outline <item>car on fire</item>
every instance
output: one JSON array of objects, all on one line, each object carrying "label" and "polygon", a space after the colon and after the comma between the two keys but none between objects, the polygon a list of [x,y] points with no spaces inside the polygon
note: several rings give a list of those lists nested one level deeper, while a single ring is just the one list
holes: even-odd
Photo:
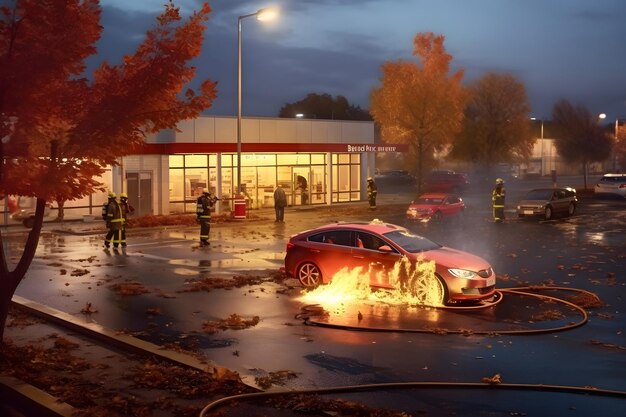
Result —
[{"label": "car on fire", "polygon": [[304,287],[313,288],[331,281],[334,275],[344,268],[351,270],[361,266],[365,272],[373,268],[375,273],[370,275],[370,286],[374,287],[391,288],[389,277],[395,265],[405,257],[413,265],[420,261],[433,261],[440,300],[437,304],[447,304],[465,301],[476,301],[490,298],[495,295],[496,274],[490,264],[481,257],[465,252],[441,245],[400,226],[376,220],[370,222],[341,222],[329,224],[291,236],[287,244],[285,260],[285,272],[290,276],[297,278]]},{"label": "car on fire", "polygon": [[551,220],[558,214],[569,216],[574,215],[578,204],[576,190],[569,187],[563,188],[543,188],[530,190],[520,202],[517,206],[517,211],[518,217],[542,217],[546,220]]},{"label": "car on fire", "polygon": [[426,223],[430,221],[437,222],[453,217],[459,217],[463,215],[465,208],[465,204],[462,198],[455,195],[440,193],[425,193],[420,195],[414,200],[410,204],[406,212],[406,219],[410,221],[417,221]]}]

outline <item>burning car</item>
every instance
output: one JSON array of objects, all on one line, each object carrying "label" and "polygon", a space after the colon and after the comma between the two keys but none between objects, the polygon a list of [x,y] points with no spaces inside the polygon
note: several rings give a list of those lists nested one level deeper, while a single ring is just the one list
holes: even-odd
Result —
[{"label": "burning car", "polygon": [[285,272],[289,275],[297,278],[304,287],[313,288],[330,282],[336,274],[343,270],[353,270],[360,268],[361,273],[369,277],[369,286],[394,289],[400,286],[420,296],[419,292],[426,291],[422,282],[408,282],[406,276],[411,274],[410,269],[422,264],[432,264],[432,275],[438,295],[435,301],[438,305],[470,300],[480,300],[490,298],[495,294],[496,275],[491,266],[487,261],[475,255],[438,244],[403,227],[375,220],[371,222],[345,222],[333,223],[293,235],[287,243],[285,261]]},{"label": "burning car", "polygon": [[414,221],[427,222],[431,221],[438,222],[446,218],[462,215],[465,209],[465,205],[462,199],[456,195],[439,193],[427,193],[419,196],[413,200],[407,209],[406,214],[407,220]]}]

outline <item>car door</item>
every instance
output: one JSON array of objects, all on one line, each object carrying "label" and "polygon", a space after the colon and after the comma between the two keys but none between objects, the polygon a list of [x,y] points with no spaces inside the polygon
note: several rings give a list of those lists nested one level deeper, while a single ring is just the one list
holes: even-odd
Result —
[{"label": "car door", "polygon": [[361,231],[354,231],[354,237],[355,245],[352,250],[353,266],[360,266],[365,273],[369,273],[370,281],[370,285],[376,287],[390,287],[389,282],[389,275],[393,270],[396,263],[401,257],[399,253],[388,245],[383,239],[372,233]]},{"label": "car door", "polygon": [[308,237],[307,242],[308,249],[306,255],[306,260],[315,263],[321,270],[324,282],[330,281],[335,274],[345,267],[354,268],[354,264],[352,256],[353,242],[350,230],[334,229],[330,229]]},{"label": "car door", "polygon": [[444,200],[441,209],[445,217],[455,216],[460,210],[460,201],[458,197],[452,196],[447,196]]}]

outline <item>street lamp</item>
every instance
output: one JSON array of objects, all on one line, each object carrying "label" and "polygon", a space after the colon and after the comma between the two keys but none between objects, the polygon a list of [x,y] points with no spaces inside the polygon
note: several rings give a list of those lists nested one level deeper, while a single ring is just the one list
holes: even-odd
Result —
[{"label": "street lamp", "polygon": [[[544,174],[544,120],[542,119],[540,120],[541,124],[540,126],[541,154],[541,163],[540,174],[542,178]],[[537,121],[537,117],[531,117],[531,120],[536,121]]]},{"label": "street lamp", "polygon": [[266,21],[273,20],[277,15],[277,10],[273,8],[263,8],[254,13],[238,17],[238,84],[237,88],[238,92],[237,103],[238,107],[237,114],[237,193],[241,193],[241,123],[242,95],[241,91],[242,79],[242,72],[241,55],[242,51],[241,42],[242,20],[246,18],[256,16],[257,20],[262,21]]}]

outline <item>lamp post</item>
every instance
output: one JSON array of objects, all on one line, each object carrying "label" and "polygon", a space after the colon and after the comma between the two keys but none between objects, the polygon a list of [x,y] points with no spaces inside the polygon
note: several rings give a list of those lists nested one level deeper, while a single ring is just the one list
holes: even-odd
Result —
[{"label": "lamp post", "polygon": [[[541,154],[541,158],[540,159],[541,161],[540,174],[542,178],[544,174],[544,121],[542,118],[540,121],[540,126]],[[531,120],[536,121],[537,121],[537,118],[531,116]]]},{"label": "lamp post", "polygon": [[238,64],[237,105],[238,109],[237,110],[237,193],[241,193],[241,131],[242,87],[242,65],[241,61],[242,49],[241,35],[242,29],[242,20],[246,18],[256,16],[257,20],[262,21],[266,21],[273,20],[277,15],[277,10],[273,8],[263,8],[254,13],[243,15],[238,17]]}]

